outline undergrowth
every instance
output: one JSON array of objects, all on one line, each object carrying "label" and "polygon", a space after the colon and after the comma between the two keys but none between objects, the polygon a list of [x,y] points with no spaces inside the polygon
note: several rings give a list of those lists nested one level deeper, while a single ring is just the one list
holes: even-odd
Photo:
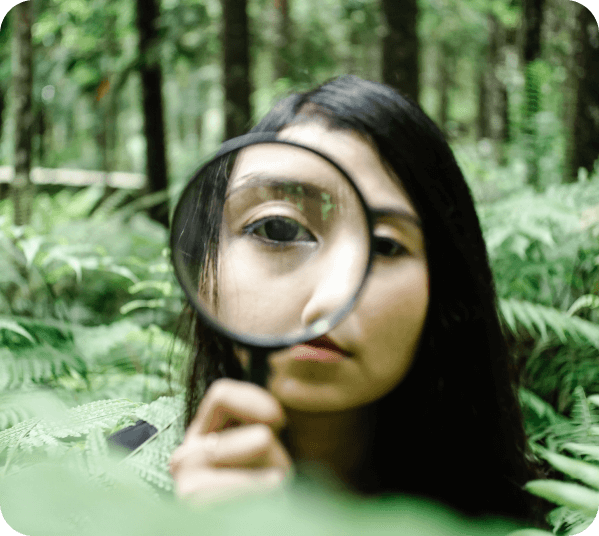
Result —
[{"label": "undergrowth", "polygon": [[[0,466],[4,478],[24,474],[42,460],[61,460],[71,470],[105,489],[120,490],[131,486],[154,500],[172,495],[172,482],[166,466],[171,453],[182,438],[182,377],[188,346],[175,335],[183,300],[168,260],[166,231],[143,215],[111,203],[89,215],[103,191],[92,187],[80,191],[38,196],[31,226],[12,227],[9,201],[0,202]],[[519,189],[492,202],[477,204],[496,281],[501,317],[523,381],[522,401],[535,454],[553,468],[555,478],[529,483],[528,490],[557,504],[549,519],[555,533],[574,534],[591,523],[599,501],[599,297],[599,176],[575,184],[550,187],[542,193]],[[157,427],[157,434],[133,453],[123,453],[113,464],[106,437],[141,418]]]}]

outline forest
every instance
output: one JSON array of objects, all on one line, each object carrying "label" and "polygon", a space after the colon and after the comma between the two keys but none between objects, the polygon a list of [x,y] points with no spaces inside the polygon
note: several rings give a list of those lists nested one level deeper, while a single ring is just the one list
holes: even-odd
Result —
[{"label": "forest", "polygon": [[[261,518],[270,515],[275,531],[288,534],[363,534],[366,526],[343,521],[351,512],[362,511],[370,534],[388,534],[375,520],[382,507],[296,491],[294,507],[270,497],[191,513],[174,501],[168,458],[182,437],[183,384],[190,344],[184,336],[185,298],[173,274],[168,247],[169,220],[181,192],[197,168],[210,159],[223,141],[247,132],[280,98],[346,73],[385,83],[418,102],[446,135],[474,197],[494,273],[502,320],[520,381],[519,393],[530,444],[550,478],[529,482],[525,489],[555,505],[547,520],[555,535],[578,534],[591,526],[599,508],[599,66],[599,27],[590,9],[568,0],[32,0],[12,7],[0,28],[0,506],[11,527],[25,534],[134,534],[190,532],[199,524],[212,534],[262,534]],[[413,514],[406,534],[463,534],[465,520],[422,503],[408,503]],[[159,431],[144,447],[115,460],[105,438],[142,418]],[[542,535],[550,532],[481,522],[468,525],[468,534]],[[337,509],[337,517],[318,516],[320,533],[302,516],[302,508],[316,509],[319,500]]]}]

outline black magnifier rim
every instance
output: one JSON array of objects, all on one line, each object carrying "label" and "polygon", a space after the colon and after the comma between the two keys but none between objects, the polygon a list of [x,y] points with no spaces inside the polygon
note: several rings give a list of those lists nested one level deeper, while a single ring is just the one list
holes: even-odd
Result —
[{"label": "black magnifier rim", "polygon": [[337,169],[347,180],[356,193],[365,215],[368,227],[368,259],[362,281],[352,297],[337,315],[342,319],[353,307],[364,287],[372,266],[374,256],[374,252],[372,247],[374,231],[374,215],[349,173],[336,162],[317,150],[292,141],[280,139],[277,132],[261,132],[259,133],[250,133],[228,140],[222,144],[215,156],[199,168],[189,181],[182,193],[173,214],[170,233],[170,239],[171,259],[176,277],[189,302],[206,323],[213,329],[230,339],[247,347],[272,349],[290,347],[322,335],[315,332],[308,338],[310,331],[301,337],[295,336],[291,337],[257,336],[240,333],[226,328],[211,316],[196,305],[195,300],[188,290],[182,278],[179,274],[178,262],[176,258],[176,243],[179,237],[175,236],[175,224],[178,220],[179,212],[183,210],[184,200],[206,168],[214,163],[214,161],[232,152],[251,145],[266,143],[278,143],[283,145],[294,146],[311,152],[324,159]]}]

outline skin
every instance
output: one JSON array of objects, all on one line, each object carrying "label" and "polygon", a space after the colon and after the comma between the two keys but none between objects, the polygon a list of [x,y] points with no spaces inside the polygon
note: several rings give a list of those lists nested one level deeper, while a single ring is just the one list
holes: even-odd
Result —
[{"label": "skin", "polygon": [[[297,462],[310,462],[328,470],[332,476],[350,487],[357,480],[357,469],[367,465],[368,455],[369,406],[399,385],[411,367],[425,321],[428,307],[428,274],[424,237],[419,227],[410,221],[409,216],[417,220],[417,214],[407,194],[382,161],[373,146],[357,134],[329,129],[319,122],[306,122],[288,127],[281,132],[281,137],[319,150],[341,164],[349,172],[371,208],[393,208],[409,217],[386,216],[375,225],[375,249],[378,253],[367,281],[351,312],[326,335],[351,356],[338,362],[297,361],[291,348],[274,353],[270,357],[271,373],[266,390],[251,384],[225,379],[215,382],[204,398],[182,444],[172,457],[171,470],[179,496],[200,502],[278,486]],[[307,298],[293,300],[304,323],[330,312],[331,294],[326,285],[316,284],[303,286],[309,290]],[[277,435],[284,426],[289,438],[284,446]],[[240,352],[241,363],[246,364],[246,357]]]}]

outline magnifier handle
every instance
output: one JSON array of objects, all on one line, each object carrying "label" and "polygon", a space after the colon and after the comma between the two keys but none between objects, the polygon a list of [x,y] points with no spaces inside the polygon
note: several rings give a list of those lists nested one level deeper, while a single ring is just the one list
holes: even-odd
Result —
[{"label": "magnifier handle", "polygon": [[269,371],[268,360],[268,356],[272,349],[254,347],[250,349],[249,381],[265,389]]}]

